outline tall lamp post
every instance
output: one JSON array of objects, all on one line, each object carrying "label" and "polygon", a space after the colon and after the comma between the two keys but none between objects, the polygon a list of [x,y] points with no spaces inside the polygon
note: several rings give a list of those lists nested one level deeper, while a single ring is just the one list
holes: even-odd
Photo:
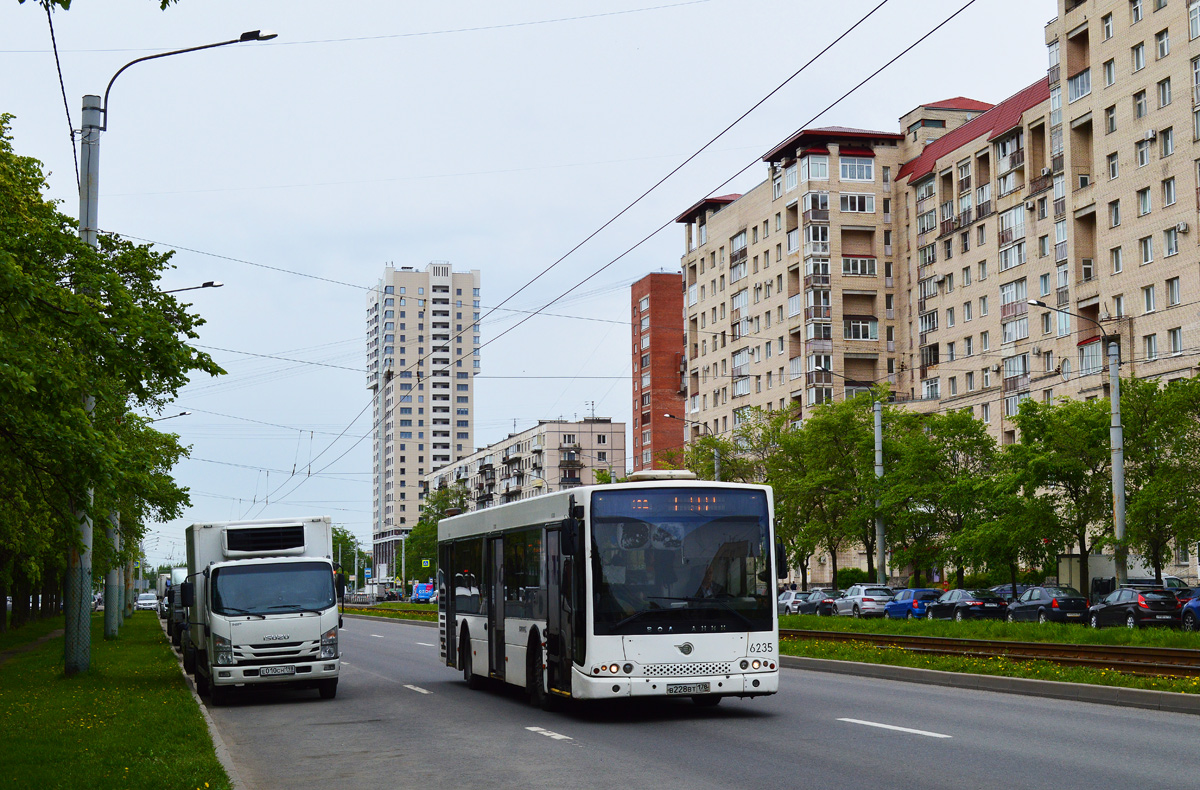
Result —
[{"label": "tall lamp post", "polygon": [[161,293],[176,293],[184,291],[194,290],[198,289],[215,288],[223,287],[224,283],[219,281],[207,281],[199,285],[161,291]]},{"label": "tall lamp post", "polygon": [[[160,53],[135,59],[121,67],[110,80],[105,90],[103,104],[99,96],[87,95],[83,97],[82,132],[79,190],[80,197],[79,220],[79,236],[88,246],[97,247],[98,212],[99,150],[100,133],[107,130],[108,97],[115,80],[127,69],[140,62],[238,43],[270,40],[277,36],[273,33],[256,30],[244,33],[236,39]],[[93,524],[88,512],[94,491],[89,487],[83,496],[84,504],[75,511],[79,527],[77,547],[72,548],[69,557],[65,595],[64,667],[67,676],[90,669],[90,623],[92,576]],[[117,546],[117,517],[114,513],[106,531],[111,546]],[[106,611],[105,634],[108,639],[116,635],[116,618],[111,618]],[[111,570],[106,576],[106,609],[110,596],[107,587],[118,583],[117,575]],[[84,409],[90,417],[94,409],[94,397],[88,394],[84,399]],[[110,618],[113,624],[110,633]]]},{"label": "tall lamp post", "polygon": [[[713,450],[714,477],[716,481],[721,482],[721,467],[720,450],[719,446],[714,445]],[[706,435],[712,436],[714,435],[706,422],[701,422],[692,420],[668,413],[663,413],[664,417],[681,420],[687,424],[698,425],[702,425]]]},{"label": "tall lamp post", "polygon": [[1027,304],[1074,316],[1090,322],[1099,329],[1103,343],[1107,351],[1111,410],[1110,433],[1114,538],[1116,539],[1115,556],[1116,585],[1120,586],[1127,582],[1127,550],[1124,543],[1126,507],[1123,440],[1123,428],[1121,417],[1119,371],[1119,344],[1116,339],[1109,336],[1100,322],[1087,316],[1048,304],[1041,300],[1029,299]]},{"label": "tall lamp post", "polygon": [[[882,515],[882,501],[877,497],[875,503],[876,512],[875,523],[876,544],[875,551],[876,580],[879,585],[886,584],[887,580],[885,543],[886,539],[886,530]],[[874,471],[877,480],[882,480],[884,474],[883,457],[882,422],[882,402],[873,395],[874,459]],[[817,366],[816,371],[825,372],[846,379],[843,375],[829,369]]]}]

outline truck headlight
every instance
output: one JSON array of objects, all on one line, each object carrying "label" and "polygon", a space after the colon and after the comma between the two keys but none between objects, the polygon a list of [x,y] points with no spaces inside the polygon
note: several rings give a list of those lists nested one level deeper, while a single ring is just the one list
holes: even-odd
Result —
[{"label": "truck headlight", "polygon": [[322,635],[321,640],[320,659],[329,659],[336,658],[338,654],[338,628],[335,626]]},{"label": "truck headlight", "polygon": [[214,661],[216,665],[220,665],[229,666],[235,663],[231,641],[219,635],[214,634],[213,638],[214,650]]}]

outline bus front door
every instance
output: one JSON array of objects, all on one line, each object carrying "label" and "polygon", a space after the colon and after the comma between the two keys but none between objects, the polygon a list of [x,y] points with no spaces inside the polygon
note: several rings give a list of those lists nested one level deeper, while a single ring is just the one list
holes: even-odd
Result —
[{"label": "bus front door", "polygon": [[457,668],[458,662],[455,603],[455,597],[457,590],[454,586],[453,570],[456,566],[453,555],[453,543],[443,543],[439,547],[438,590],[438,613],[441,657],[446,665]]},{"label": "bus front door", "polygon": [[[546,638],[547,688],[570,693],[570,614],[569,601],[563,598],[564,591],[570,591],[569,576],[570,558],[561,555],[561,532],[557,529],[549,529],[546,533],[546,555],[548,572],[547,595],[548,600]],[[564,568],[568,575],[564,586]]]},{"label": "bus front door", "polygon": [[492,677],[503,679],[505,675],[504,603],[504,561],[503,536],[489,539],[490,553],[490,582],[488,586],[489,672]]}]

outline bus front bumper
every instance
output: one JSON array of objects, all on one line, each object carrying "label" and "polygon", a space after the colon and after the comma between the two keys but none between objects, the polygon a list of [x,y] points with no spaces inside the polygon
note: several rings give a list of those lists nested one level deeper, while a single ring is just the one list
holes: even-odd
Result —
[{"label": "bus front bumper", "polygon": [[658,677],[631,677],[618,675],[602,676],[588,676],[575,671],[572,678],[572,697],[578,699],[611,699],[627,697],[716,695],[721,696],[758,696],[776,693],[778,689],[779,672],[769,671],[713,676],[679,677],[670,678]]}]

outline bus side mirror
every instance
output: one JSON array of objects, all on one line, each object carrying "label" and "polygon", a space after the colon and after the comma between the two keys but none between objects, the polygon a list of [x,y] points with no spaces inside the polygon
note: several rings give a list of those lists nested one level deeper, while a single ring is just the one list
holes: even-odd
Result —
[{"label": "bus side mirror", "polygon": [[776,542],[775,551],[777,571],[777,578],[782,579],[788,577],[788,566],[785,549],[782,542]]},{"label": "bus side mirror", "polygon": [[194,605],[194,584],[191,582],[182,582],[180,586],[180,597],[181,605],[187,607]]}]

